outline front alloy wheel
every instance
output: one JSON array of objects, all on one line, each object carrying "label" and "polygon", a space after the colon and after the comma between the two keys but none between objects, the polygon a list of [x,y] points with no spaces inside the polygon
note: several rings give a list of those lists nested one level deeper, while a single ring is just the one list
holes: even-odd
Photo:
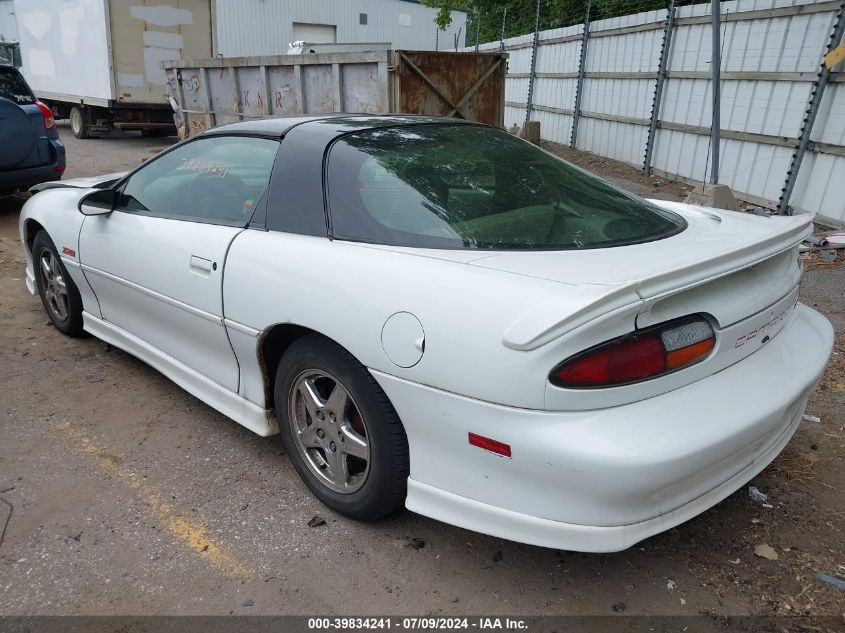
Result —
[{"label": "front alloy wheel", "polygon": [[61,260],[51,239],[45,231],[41,230],[34,237],[31,248],[36,286],[43,305],[52,323],[61,333],[71,336],[83,336],[83,306],[79,291]]},{"label": "front alloy wheel", "polygon": [[68,288],[57,258],[47,245],[40,249],[37,257],[38,271],[41,277],[41,285],[43,289],[45,306],[51,319],[55,322],[65,322],[68,317]]}]

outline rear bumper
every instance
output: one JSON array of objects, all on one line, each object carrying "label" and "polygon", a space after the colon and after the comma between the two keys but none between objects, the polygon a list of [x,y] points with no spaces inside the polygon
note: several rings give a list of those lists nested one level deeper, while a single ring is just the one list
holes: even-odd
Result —
[{"label": "rear bumper", "polygon": [[[411,452],[411,474],[406,505],[411,510],[459,526],[500,537],[541,546],[584,551],[617,551],[690,519],[731,494],[768,465],[786,445],[800,422],[806,401],[818,381],[832,347],[832,330],[826,318],[800,304],[780,334],[751,356],[722,371],[684,387],[636,403],[599,410],[576,412],[542,412],[514,409],[468,399],[375,373],[406,426]],[[468,445],[467,432],[479,433],[511,445],[512,459],[504,458]]]},{"label": "rear bumper", "polygon": [[6,171],[0,171],[0,191],[12,191],[25,190],[34,185],[44,182],[61,180],[66,163],[65,149],[59,140],[50,138],[50,142],[53,161],[48,164],[29,168]]},{"label": "rear bumper", "polygon": [[49,166],[4,172],[0,172],[0,190],[4,191],[17,190],[25,190],[34,185],[44,182],[60,180],[63,172],[54,170],[53,166]]}]

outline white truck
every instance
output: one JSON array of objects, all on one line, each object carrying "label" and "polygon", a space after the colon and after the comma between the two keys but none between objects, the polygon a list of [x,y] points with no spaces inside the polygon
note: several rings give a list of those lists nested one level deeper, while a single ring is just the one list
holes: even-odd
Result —
[{"label": "white truck", "polygon": [[15,0],[24,75],[37,96],[52,108],[56,118],[69,118],[73,134],[79,138],[109,134],[112,128],[135,130],[150,136],[174,133],[173,112],[168,95],[162,61],[189,58],[207,58],[213,55],[213,0],[36,0]]}]

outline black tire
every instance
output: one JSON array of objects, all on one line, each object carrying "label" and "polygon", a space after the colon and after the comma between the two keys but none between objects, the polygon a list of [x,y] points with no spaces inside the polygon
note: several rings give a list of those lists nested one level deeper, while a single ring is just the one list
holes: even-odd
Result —
[{"label": "black tire", "polygon": [[88,109],[81,106],[73,106],[70,111],[69,115],[71,130],[75,137],[81,139],[86,139],[90,138],[90,128],[88,118]]},{"label": "black tire", "polygon": [[[42,230],[35,235],[32,247],[32,255],[36,284],[40,298],[49,318],[57,330],[66,335],[74,337],[81,337],[85,335],[83,328],[83,305],[78,289],[71,278],[61,260],[52,241],[46,231]],[[63,316],[51,299],[47,284],[46,274],[42,269],[42,261],[48,253],[54,260],[66,289],[65,312]]]},{"label": "black tire", "polygon": [[[409,473],[409,455],[407,438],[399,417],[385,394],[371,375],[354,357],[341,347],[319,335],[309,335],[296,340],[287,350],[279,362],[274,389],[281,439],[290,458],[300,477],[319,500],[334,511],[357,520],[370,521],[380,518],[403,506],[407,491],[407,480]],[[334,490],[312,471],[313,462],[300,451],[300,442],[294,438],[294,426],[291,422],[291,392],[302,376],[313,370],[328,374],[344,387],[351,399],[353,407],[359,411],[369,451],[365,476],[359,488],[352,492],[339,492]]]}]

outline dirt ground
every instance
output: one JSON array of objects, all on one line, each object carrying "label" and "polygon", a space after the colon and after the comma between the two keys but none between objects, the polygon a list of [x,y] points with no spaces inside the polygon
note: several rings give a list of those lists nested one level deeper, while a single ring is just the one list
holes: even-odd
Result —
[{"label": "dirt ground", "polygon": [[[38,299],[27,294],[17,225],[21,199],[0,200],[0,500],[0,531],[9,518],[0,546],[0,614],[527,614],[770,615],[807,614],[845,617],[845,593],[814,579],[816,572],[845,574],[845,305],[843,267],[809,267],[801,298],[829,316],[838,334],[833,359],[807,411],[822,422],[804,422],[781,457],[750,483],[769,496],[770,509],[749,498],[747,486],[699,517],[620,553],[599,555],[564,552],[522,545],[462,530],[404,511],[373,524],[361,524],[333,514],[312,497],[296,475],[277,440],[258,438],[192,397],[142,362],[93,338],[68,339],[50,326]],[[61,125],[69,156],[68,178],[129,168],[173,141],[126,135],[79,142]],[[573,152],[568,157],[645,196],[680,198],[686,186],[640,177],[636,169]],[[769,544],[779,556],[776,561],[755,556],[754,547]],[[773,391],[791,377],[770,375]],[[414,536],[425,542],[421,550],[407,547]],[[307,526],[316,514],[325,519],[325,525]]]}]

